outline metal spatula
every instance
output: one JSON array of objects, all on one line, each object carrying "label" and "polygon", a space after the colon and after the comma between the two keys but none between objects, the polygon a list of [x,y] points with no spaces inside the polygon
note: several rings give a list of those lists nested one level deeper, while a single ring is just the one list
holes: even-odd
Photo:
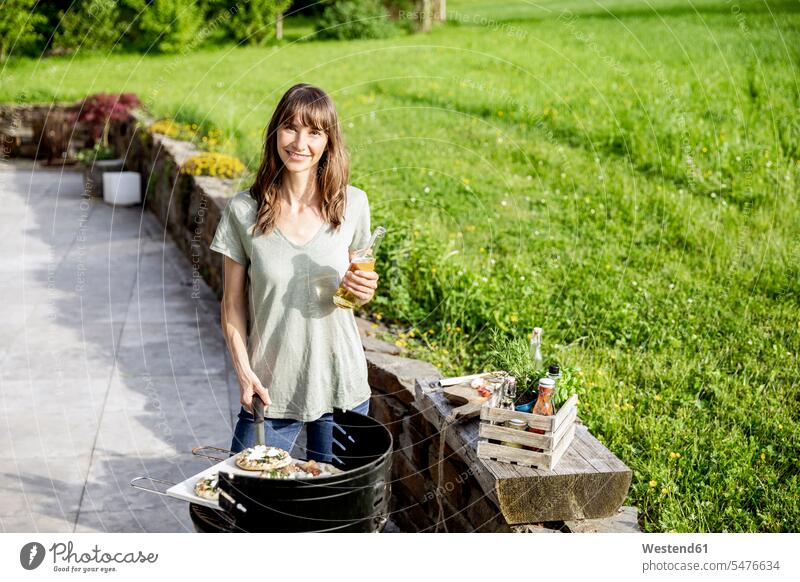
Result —
[{"label": "metal spatula", "polygon": [[257,394],[253,394],[252,406],[254,418],[255,430],[255,445],[265,445],[264,414],[264,402]]}]

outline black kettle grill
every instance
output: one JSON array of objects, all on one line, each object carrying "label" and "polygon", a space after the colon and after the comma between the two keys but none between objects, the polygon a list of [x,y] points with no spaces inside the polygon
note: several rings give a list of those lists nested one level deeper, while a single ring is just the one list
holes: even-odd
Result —
[{"label": "black kettle grill", "polygon": [[[220,493],[218,510],[190,502],[190,515],[197,532],[379,532],[387,520],[390,494],[390,474],[393,446],[391,433],[380,422],[357,412],[334,409],[332,464],[343,471],[329,476],[306,479],[273,479],[261,477],[259,472],[252,475],[231,474],[221,471],[218,475]],[[199,456],[206,456],[199,451],[210,449],[224,451],[213,447],[200,447],[192,451]]]}]

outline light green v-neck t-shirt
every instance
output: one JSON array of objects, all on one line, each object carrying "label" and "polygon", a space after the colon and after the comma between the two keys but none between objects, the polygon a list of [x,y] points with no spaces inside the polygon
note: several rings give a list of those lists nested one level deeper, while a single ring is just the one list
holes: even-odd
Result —
[{"label": "light green v-neck t-shirt", "polygon": [[229,202],[223,213],[210,248],[246,266],[250,281],[248,299],[251,328],[247,342],[250,365],[270,395],[271,404],[265,412],[266,417],[312,421],[336,408],[351,409],[370,398],[366,359],[353,311],[337,307],[332,299],[349,266],[349,251],[363,248],[370,238],[370,212],[366,192],[348,185],[344,219],[338,230],[326,222],[309,242],[303,245],[294,244],[277,227],[269,234],[253,235],[257,205],[248,190],[238,192]]}]

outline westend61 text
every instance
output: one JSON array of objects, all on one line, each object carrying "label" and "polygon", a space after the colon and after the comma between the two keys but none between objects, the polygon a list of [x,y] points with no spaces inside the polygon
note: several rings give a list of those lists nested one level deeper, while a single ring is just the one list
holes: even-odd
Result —
[{"label": "westend61 text", "polygon": [[678,545],[664,545],[642,544],[643,552],[646,553],[698,553],[708,553],[707,544],[701,544]]},{"label": "westend61 text", "polygon": [[71,541],[66,544],[62,543],[54,543],[49,550],[52,554],[54,564],[60,558],[61,562],[84,563],[88,563],[92,562],[101,564],[114,563],[154,563],[158,558],[158,554],[150,553],[145,555],[142,551],[125,553],[119,552],[113,554],[105,552],[101,553],[101,549],[96,544],[89,552],[85,552],[78,554],[73,551],[73,544]]}]

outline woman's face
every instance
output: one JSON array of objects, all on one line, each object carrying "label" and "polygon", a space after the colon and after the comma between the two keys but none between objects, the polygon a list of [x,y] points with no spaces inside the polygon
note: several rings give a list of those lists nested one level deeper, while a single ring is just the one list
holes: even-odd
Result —
[{"label": "woman's face", "polygon": [[288,122],[278,129],[278,151],[281,159],[289,171],[298,172],[306,171],[317,165],[325,150],[328,139],[327,135],[324,131],[304,126],[296,119]]}]

